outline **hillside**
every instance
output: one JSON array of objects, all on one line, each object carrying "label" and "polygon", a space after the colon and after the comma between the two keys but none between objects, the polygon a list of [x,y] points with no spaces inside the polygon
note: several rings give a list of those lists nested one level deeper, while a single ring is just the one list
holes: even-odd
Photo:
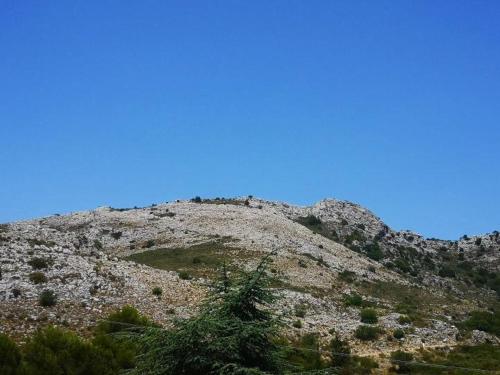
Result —
[{"label": "hillside", "polygon": [[[94,210],[0,225],[0,330],[20,340],[40,326],[49,323],[67,326],[84,333],[111,310],[130,304],[159,323],[167,325],[175,317],[184,317],[193,314],[222,263],[226,263],[230,270],[250,269],[266,254],[276,251],[270,271],[276,278],[275,285],[282,295],[277,307],[290,328],[289,334],[298,336],[307,332],[317,332],[325,343],[335,332],[352,343],[356,353],[367,354],[389,352],[399,348],[410,350],[421,347],[452,346],[458,343],[499,342],[493,334],[474,330],[462,333],[458,326],[472,310],[496,308],[500,292],[500,240],[498,232],[451,241],[427,239],[416,233],[394,231],[368,210],[352,203],[329,199],[308,207],[301,207],[247,197],[243,198],[179,201],[142,208],[120,209],[105,207]],[[355,337],[354,332],[360,323],[360,309],[369,306],[377,311],[379,327],[385,332],[375,341],[364,341]],[[50,307],[39,306],[39,295],[48,288],[57,296],[57,305]],[[397,329],[405,330],[404,338],[394,339],[392,334]],[[151,293],[157,286],[163,291],[161,299]]]}]

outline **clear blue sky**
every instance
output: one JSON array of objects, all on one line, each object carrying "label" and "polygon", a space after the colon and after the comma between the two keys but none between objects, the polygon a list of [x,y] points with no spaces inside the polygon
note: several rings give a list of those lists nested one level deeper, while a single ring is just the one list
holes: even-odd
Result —
[{"label": "clear blue sky", "polygon": [[121,207],[146,205],[179,198],[250,195],[308,205],[327,196],[354,201],[371,209],[395,229],[412,229],[429,236],[448,238],[500,229],[500,2],[496,1],[109,1],[32,1],[2,0],[0,8],[0,222],[93,208],[100,205]]}]

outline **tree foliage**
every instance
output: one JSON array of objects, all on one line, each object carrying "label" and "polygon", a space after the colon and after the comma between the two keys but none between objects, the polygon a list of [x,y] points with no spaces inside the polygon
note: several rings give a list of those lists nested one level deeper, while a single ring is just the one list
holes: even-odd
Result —
[{"label": "tree foliage", "polygon": [[14,375],[18,374],[18,370],[20,365],[21,359],[21,355],[19,350],[16,344],[10,338],[3,334],[0,334],[0,374],[7,375]]},{"label": "tree foliage", "polygon": [[169,331],[156,328],[147,329],[140,337],[142,344],[142,353],[138,357],[137,374],[177,374],[201,375],[210,374],[262,374],[267,373],[280,374],[283,370],[282,349],[273,341],[280,323],[269,310],[270,304],[275,301],[276,296],[267,288],[270,280],[265,269],[270,258],[266,256],[253,272],[244,275],[234,282],[229,281],[225,272],[209,297],[202,306],[199,314],[189,319],[177,321],[174,329]]}]

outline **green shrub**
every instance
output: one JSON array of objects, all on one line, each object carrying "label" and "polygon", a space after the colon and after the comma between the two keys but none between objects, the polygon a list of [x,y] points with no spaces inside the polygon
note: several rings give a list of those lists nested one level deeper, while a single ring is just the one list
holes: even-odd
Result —
[{"label": "green shrub", "polygon": [[396,266],[401,272],[406,273],[410,273],[412,270],[411,266],[407,260],[400,258],[398,258],[394,260],[394,266]]},{"label": "green shrub", "polygon": [[474,329],[490,333],[500,336],[500,312],[496,311],[492,313],[485,311],[474,311],[470,313],[470,317],[465,321],[463,322],[462,326],[467,329],[474,330]]},{"label": "green shrub", "polygon": [[185,280],[190,280],[192,278],[190,274],[186,271],[181,271],[177,273],[179,274],[178,275],[180,279]]},{"label": "green shrub", "polygon": [[39,257],[35,257],[31,259],[30,260],[28,263],[33,269],[37,270],[44,269],[48,268],[49,264],[49,260],[45,259],[47,258]]},{"label": "green shrub", "polygon": [[134,342],[134,335],[139,334],[147,327],[154,327],[153,323],[147,318],[139,313],[136,309],[131,306],[126,306],[112,313],[98,324],[95,331],[95,336],[92,342],[95,347],[99,348],[100,351],[106,355],[111,364],[112,368],[119,369],[132,369],[135,365],[135,358],[138,353],[139,346]]},{"label": "green shrub", "polygon": [[78,375],[110,375],[116,373],[109,367],[110,363],[104,355],[95,347],[90,343],[81,339],[74,333],[49,326],[40,330],[29,340],[24,349],[24,361],[26,369],[26,373],[30,375],[63,375],[67,374]]},{"label": "green shrub", "polygon": [[34,272],[29,275],[29,280],[35,284],[47,283],[47,278],[44,273],[40,272]]},{"label": "green shrub", "polygon": [[163,291],[162,290],[160,287],[154,287],[152,290],[152,294],[155,296],[159,297],[161,296]]},{"label": "green shrub", "polygon": [[39,297],[39,304],[44,307],[48,307],[53,306],[57,303],[57,297],[53,291],[47,289],[43,291],[42,292]]},{"label": "green shrub", "polygon": [[366,308],[362,310],[361,311],[360,315],[361,319],[361,322],[371,324],[377,323],[378,319],[377,314],[375,310],[370,308]]},{"label": "green shrub", "polygon": [[398,319],[398,323],[402,325],[404,325],[411,324],[412,322],[411,318],[409,316],[405,315],[400,315]]},{"label": "green shrub", "polygon": [[153,326],[153,323],[146,317],[140,314],[138,310],[131,306],[128,305],[123,307],[123,308],[112,313],[104,320],[97,325],[96,332],[99,333],[109,334],[126,331],[141,330],[145,327]]},{"label": "green shrub", "polygon": [[366,341],[376,340],[379,336],[382,330],[378,327],[374,326],[363,325],[359,325],[361,326],[358,326],[355,332],[355,337],[361,340]]},{"label": "green shrub", "polygon": [[344,302],[346,306],[354,306],[359,307],[363,305],[363,299],[360,295],[356,293],[352,293],[352,294],[344,296]]},{"label": "green shrub", "polygon": [[292,324],[292,326],[295,328],[300,328],[298,329],[302,328],[303,325],[301,320],[299,319],[295,320]]},{"label": "green shrub", "polygon": [[339,273],[339,278],[344,281],[350,283],[354,282],[356,277],[356,275],[354,272],[346,270],[343,271]]},{"label": "green shrub", "polygon": [[0,374],[5,375],[15,375],[19,373],[20,366],[21,362],[21,354],[19,349],[13,340],[12,340],[7,336],[3,334],[0,334]]},{"label": "green shrub", "polygon": [[404,330],[400,329],[396,329],[393,333],[393,337],[399,340],[400,339],[404,338],[405,337],[405,333]]},{"label": "green shrub", "polygon": [[449,266],[445,265],[438,271],[439,276],[449,278],[454,278],[456,275],[456,273],[454,269]]},{"label": "green shrub", "polygon": [[103,246],[101,242],[97,239],[95,239],[93,243],[95,248],[98,250],[103,250]]},{"label": "green shrub", "polygon": [[376,261],[377,261],[381,260],[384,256],[384,255],[382,251],[378,242],[373,242],[373,243],[366,245],[365,245],[363,249],[367,256],[372,259]]},{"label": "green shrub", "polygon": [[197,196],[193,198],[192,197],[191,202],[197,203],[201,203],[202,201],[201,197]]},{"label": "green shrub", "polygon": [[297,220],[302,224],[306,226],[318,226],[322,224],[321,220],[315,216],[313,215],[307,215],[309,216],[297,218],[299,219]]},{"label": "green shrub", "polygon": [[120,231],[116,232],[112,232],[111,235],[115,240],[117,240],[121,238],[122,236],[122,232]]}]

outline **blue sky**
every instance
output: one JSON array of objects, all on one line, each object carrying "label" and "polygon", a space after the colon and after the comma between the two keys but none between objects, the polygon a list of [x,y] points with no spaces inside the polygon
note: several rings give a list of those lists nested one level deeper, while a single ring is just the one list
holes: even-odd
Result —
[{"label": "blue sky", "polygon": [[111,205],[115,207],[138,206],[180,198],[250,195],[307,205],[329,196],[364,204],[396,229],[412,229],[430,237],[450,238],[500,229],[500,2],[494,1],[139,1],[54,1],[48,2],[3,0],[0,4],[0,222]]}]

